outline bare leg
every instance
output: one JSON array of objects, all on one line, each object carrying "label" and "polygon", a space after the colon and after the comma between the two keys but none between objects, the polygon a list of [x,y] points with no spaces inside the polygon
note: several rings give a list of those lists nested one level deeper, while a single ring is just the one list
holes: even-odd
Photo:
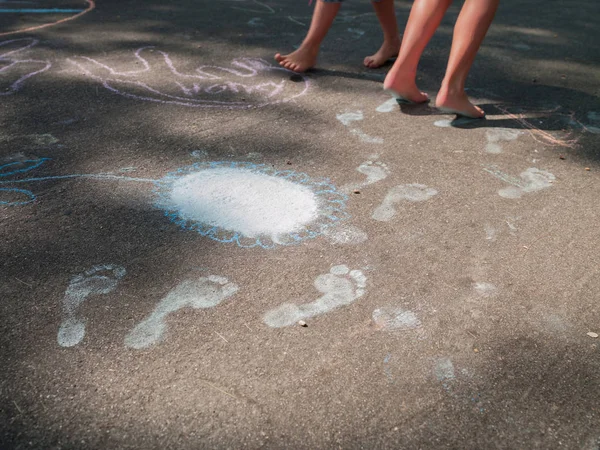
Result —
[{"label": "bare leg", "polygon": [[451,51],[445,77],[436,99],[436,106],[444,110],[466,116],[476,118],[485,116],[482,109],[471,104],[464,90],[467,77],[476,55],[493,19],[500,0],[466,0],[455,25]]},{"label": "bare leg", "polygon": [[364,59],[364,66],[371,68],[376,68],[381,66],[386,63],[389,59],[397,55],[400,48],[400,41],[394,4],[394,0],[382,0],[378,2],[373,1],[372,4],[383,32],[384,39],[380,48],[375,54],[368,56]]},{"label": "bare leg", "polygon": [[427,101],[427,95],[417,88],[415,80],[418,63],[423,51],[439,25],[452,0],[415,0],[406,27],[398,57],[392,68],[389,72],[384,82],[384,88],[405,99],[416,103]]},{"label": "bare leg", "polygon": [[322,0],[318,0],[316,4],[308,33],[300,47],[295,51],[286,55],[276,54],[275,58],[279,63],[283,67],[296,72],[303,72],[311,68],[315,65],[321,44],[332,24],[338,12],[341,5],[340,3],[323,2]]}]

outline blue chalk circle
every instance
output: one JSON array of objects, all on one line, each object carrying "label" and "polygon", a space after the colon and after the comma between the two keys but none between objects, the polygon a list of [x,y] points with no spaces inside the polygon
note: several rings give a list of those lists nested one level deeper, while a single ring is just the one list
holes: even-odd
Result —
[{"label": "blue chalk circle", "polygon": [[40,159],[31,160],[17,161],[6,164],[0,166],[0,177],[4,177],[14,175],[21,173],[27,172],[34,169],[39,167],[50,159],[48,158],[38,158]]},{"label": "blue chalk circle", "polygon": [[[15,206],[24,205],[34,202],[36,197],[31,191],[21,189],[13,188],[0,188],[0,205],[5,206]],[[10,197],[14,198],[14,200],[6,200]]]},{"label": "blue chalk circle", "polygon": [[305,174],[289,170],[279,171],[268,165],[245,162],[220,161],[216,162],[199,162],[171,173],[155,183],[156,207],[165,211],[166,217],[184,229],[194,231],[213,240],[225,243],[232,243],[245,248],[258,247],[268,249],[281,245],[293,245],[321,235],[324,230],[350,217],[346,210],[347,196],[337,190],[328,179],[314,179]]}]

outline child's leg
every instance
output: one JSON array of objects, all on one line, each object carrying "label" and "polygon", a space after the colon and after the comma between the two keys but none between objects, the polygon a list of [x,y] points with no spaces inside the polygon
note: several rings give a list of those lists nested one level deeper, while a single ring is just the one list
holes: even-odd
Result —
[{"label": "child's leg", "polygon": [[415,82],[417,67],[422,53],[441,21],[452,0],[416,0],[413,4],[404,34],[398,58],[389,72],[384,82],[384,88],[391,90],[405,99],[415,102],[423,102],[427,100],[427,95],[419,91]]},{"label": "child's leg", "polygon": [[436,100],[436,105],[470,117],[480,117],[484,115],[483,111],[470,103],[464,89],[467,77],[478,50],[490,26],[498,6],[500,0],[466,0],[455,24],[452,45],[446,74]]},{"label": "child's leg", "polygon": [[376,68],[381,66],[389,59],[397,55],[400,48],[400,40],[394,4],[394,0],[382,0],[378,1],[371,1],[383,32],[383,42],[381,48],[374,54],[365,58],[364,63],[365,67]]},{"label": "child's leg", "polygon": [[341,2],[330,2],[321,0],[317,0],[309,30],[301,46],[295,51],[287,55],[276,54],[275,58],[282,67],[298,72],[303,72],[311,68],[315,65],[321,44],[333,22],[341,5]]}]

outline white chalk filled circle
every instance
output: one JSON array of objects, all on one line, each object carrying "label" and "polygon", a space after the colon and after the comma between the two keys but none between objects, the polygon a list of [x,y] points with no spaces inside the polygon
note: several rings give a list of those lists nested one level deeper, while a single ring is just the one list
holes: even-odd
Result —
[{"label": "white chalk filled circle", "polygon": [[326,179],[313,179],[305,174],[287,170],[279,171],[265,165],[243,162],[206,162],[184,168],[168,175],[158,183],[158,207],[165,210],[167,217],[184,228],[196,231],[202,235],[221,242],[232,242],[244,247],[256,247],[271,248],[277,245],[291,245],[322,234],[325,229],[349,217],[345,210],[346,196],[340,192]]}]

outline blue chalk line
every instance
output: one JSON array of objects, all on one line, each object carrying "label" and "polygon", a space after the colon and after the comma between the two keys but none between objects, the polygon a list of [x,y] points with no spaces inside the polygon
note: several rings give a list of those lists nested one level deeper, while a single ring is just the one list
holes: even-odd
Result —
[{"label": "blue chalk line", "polygon": [[13,9],[0,8],[0,13],[4,13],[27,14],[62,14],[79,13],[85,11],[80,9],[61,9],[57,8],[51,9],[37,9],[33,8]]}]

